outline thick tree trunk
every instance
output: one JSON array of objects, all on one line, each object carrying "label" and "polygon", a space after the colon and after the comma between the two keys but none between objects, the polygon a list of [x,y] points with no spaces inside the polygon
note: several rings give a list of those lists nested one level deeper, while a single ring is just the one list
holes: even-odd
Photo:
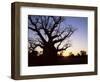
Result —
[{"label": "thick tree trunk", "polygon": [[43,50],[43,54],[45,58],[45,62],[49,63],[50,64],[56,64],[57,60],[57,51],[55,47],[53,46],[48,45],[44,47]]},{"label": "thick tree trunk", "polygon": [[55,47],[53,46],[45,46],[43,49],[43,55],[51,57],[57,56],[57,51]]}]

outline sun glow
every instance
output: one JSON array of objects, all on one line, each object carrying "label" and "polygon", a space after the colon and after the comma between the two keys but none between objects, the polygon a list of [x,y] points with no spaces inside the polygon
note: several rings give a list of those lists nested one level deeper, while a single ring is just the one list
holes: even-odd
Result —
[{"label": "sun glow", "polygon": [[[61,56],[65,56],[64,57],[70,56],[71,53],[75,56],[80,53],[81,50],[65,50],[57,53]],[[87,50],[82,50],[85,51]]]}]

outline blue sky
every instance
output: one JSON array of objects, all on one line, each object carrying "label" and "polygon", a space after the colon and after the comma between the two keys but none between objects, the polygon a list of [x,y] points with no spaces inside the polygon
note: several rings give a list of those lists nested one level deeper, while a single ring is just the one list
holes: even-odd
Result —
[{"label": "blue sky", "polygon": [[75,52],[77,52],[81,50],[86,50],[87,52],[87,46],[88,48],[87,44],[88,46],[88,18],[86,17],[66,17],[65,23],[71,25],[76,28],[77,28],[77,29],[71,37],[72,38],[70,38],[72,43],[72,47],[69,48],[68,51],[71,51],[76,54]]}]

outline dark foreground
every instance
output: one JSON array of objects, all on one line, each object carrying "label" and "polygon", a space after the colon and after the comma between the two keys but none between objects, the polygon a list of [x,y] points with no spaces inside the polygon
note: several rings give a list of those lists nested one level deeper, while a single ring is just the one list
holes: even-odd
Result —
[{"label": "dark foreground", "polygon": [[79,56],[71,56],[65,57],[61,56],[53,57],[41,56],[37,56],[29,55],[28,58],[28,66],[42,66],[55,65],[65,65],[78,64],[87,64],[88,62],[88,57],[87,59],[88,56],[87,55]]}]

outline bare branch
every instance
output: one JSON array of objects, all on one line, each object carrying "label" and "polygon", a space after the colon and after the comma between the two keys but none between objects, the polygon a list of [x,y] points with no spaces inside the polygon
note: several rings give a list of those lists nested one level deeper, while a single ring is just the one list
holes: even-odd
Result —
[{"label": "bare branch", "polygon": [[57,50],[59,50],[60,44],[61,46],[62,40],[57,46]]},{"label": "bare branch", "polygon": [[51,35],[54,30],[58,25],[59,24],[62,22],[62,17],[58,17],[58,19],[56,19],[56,18],[52,16],[53,20],[54,20],[54,24],[52,28],[51,29],[50,33]]},{"label": "bare branch", "polygon": [[36,43],[36,41],[34,40],[29,40],[30,48],[32,48],[33,51],[36,47],[40,46],[39,47],[43,48],[43,45],[40,43]]},{"label": "bare branch", "polygon": [[33,31],[37,32],[38,36],[40,37],[43,42],[47,42],[46,41],[40,31],[37,27],[35,23],[33,21],[31,17],[29,15],[29,19],[31,23],[35,28],[34,29],[29,27],[29,29],[31,29]]},{"label": "bare branch", "polygon": [[62,47],[64,48],[58,49],[58,51],[62,51],[65,50],[71,46],[71,44],[67,43]]},{"label": "bare branch", "polygon": [[37,31],[37,30],[31,27],[29,27],[27,28],[33,31]]},{"label": "bare branch", "polygon": [[36,25],[32,20],[32,19],[30,15],[28,18],[33,26],[35,26],[36,29]]},{"label": "bare branch", "polygon": [[[65,34],[67,35],[65,35],[59,39],[54,40],[54,43],[59,43],[57,42],[63,41],[67,38],[68,38],[73,34],[76,29],[73,29],[69,27],[69,29],[67,33]],[[58,35],[58,37],[59,37],[59,36]]]}]

